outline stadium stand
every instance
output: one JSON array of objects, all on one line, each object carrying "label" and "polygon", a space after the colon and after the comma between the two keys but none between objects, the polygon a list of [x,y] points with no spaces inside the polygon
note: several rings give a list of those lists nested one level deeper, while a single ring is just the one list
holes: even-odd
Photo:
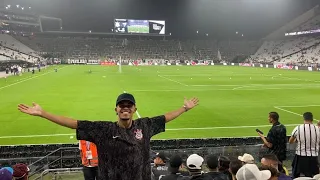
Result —
[{"label": "stadium stand", "polygon": [[[251,62],[270,64],[277,63],[306,65],[320,63],[319,57],[320,53],[320,39],[316,36],[298,36],[276,39],[265,39],[264,43],[259,40],[255,41],[248,41],[244,40],[238,41],[197,40],[179,39],[161,40],[156,37],[149,37],[102,35],[94,37],[86,35],[65,35],[45,33],[37,34],[30,36],[24,36],[20,34],[11,34],[0,34],[0,71],[12,65],[12,63],[21,64],[26,67],[32,67],[36,61],[43,60],[40,54],[51,54],[55,57],[66,59],[79,59],[94,60],[113,59],[132,60],[142,59],[185,60],[191,61],[196,60],[211,60],[214,62],[232,62],[239,57],[244,57],[243,60],[250,56],[247,60]],[[30,177],[40,179],[44,174],[41,173],[49,170],[56,169],[71,171],[81,167],[78,145],[74,144],[58,144],[54,145],[5,146],[0,146],[0,162],[6,162],[13,164],[20,162],[24,162],[30,165],[31,170]],[[151,147],[152,151],[163,151],[171,155],[176,153],[182,155],[184,160],[191,154],[196,153],[204,157],[210,154],[221,155],[232,157],[236,157],[245,153],[251,153],[258,161],[263,154],[260,147],[261,140],[257,138],[222,138],[220,139],[207,139],[165,140],[151,141]],[[316,15],[293,30],[297,31],[301,31],[320,28],[320,16]],[[14,31],[37,32],[32,29],[40,30],[36,26],[11,24],[9,23],[5,30]],[[18,20],[30,23],[36,23],[33,16],[24,20],[22,20],[9,14],[0,13],[1,20],[16,21]],[[288,159],[285,163],[289,168],[294,155],[294,147],[288,145],[288,150],[287,155]]]},{"label": "stadium stand", "polygon": [[[265,41],[255,54],[255,55],[252,56],[255,60],[259,62],[268,63],[276,61],[285,63],[289,63],[298,62],[298,60],[301,55],[299,57],[299,53],[303,50],[309,49],[313,47],[312,49],[318,45],[320,41],[320,39],[319,38],[309,37],[295,37],[287,39],[278,41]],[[315,54],[313,55],[308,55],[312,57],[313,57],[317,56]],[[315,51],[309,51],[308,52],[312,53]],[[290,58],[285,58],[288,57]]]}]

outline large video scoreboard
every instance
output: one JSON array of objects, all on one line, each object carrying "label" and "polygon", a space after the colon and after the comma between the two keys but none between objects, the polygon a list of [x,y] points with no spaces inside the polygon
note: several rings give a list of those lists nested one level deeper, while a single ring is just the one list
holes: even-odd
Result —
[{"label": "large video scoreboard", "polygon": [[157,20],[143,20],[125,19],[115,19],[114,22],[114,32],[117,33],[128,33],[151,34],[165,34],[165,21]]}]

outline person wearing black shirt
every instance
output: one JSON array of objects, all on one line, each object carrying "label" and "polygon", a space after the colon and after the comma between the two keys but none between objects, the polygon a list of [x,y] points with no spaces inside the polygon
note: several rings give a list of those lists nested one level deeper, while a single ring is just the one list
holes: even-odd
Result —
[{"label": "person wearing black shirt", "polygon": [[156,158],[154,160],[154,166],[152,168],[152,179],[159,180],[159,177],[162,176],[167,175],[169,173],[168,168],[168,166],[166,164],[167,158],[165,154],[166,153],[161,152],[156,154]]},{"label": "person wearing black shirt", "polygon": [[118,116],[118,122],[102,121],[98,121],[76,120],[66,117],[54,115],[43,110],[39,105],[34,102],[32,107],[24,104],[18,104],[18,110],[27,114],[41,117],[49,120],[55,123],[72,129],[76,129],[77,139],[93,142],[97,146],[99,166],[99,180],[124,180],[128,179],[133,180],[150,180],[151,178],[150,153],[149,155],[151,137],[157,134],[165,131],[165,123],[166,123],[176,118],[185,112],[195,107],[198,103],[198,98],[185,99],[182,107],[174,111],[158,116],[150,118],[148,117],[133,120],[133,114],[137,111],[135,98],[130,94],[124,93],[119,95],[116,101],[116,106],[115,110]]},{"label": "person wearing black shirt", "polygon": [[282,124],[279,121],[279,114],[276,112],[270,112],[269,115],[269,121],[272,125],[272,127],[269,131],[267,136],[265,139],[264,135],[258,132],[258,134],[261,138],[264,144],[262,145],[267,148],[268,148],[268,153],[271,154],[275,154],[281,163],[285,160],[286,160],[287,140],[286,131],[286,127]]},{"label": "person wearing black shirt", "polygon": [[183,179],[183,175],[180,173],[179,168],[181,167],[182,163],[182,159],[179,155],[175,155],[170,158],[170,159],[168,171],[169,171],[169,174],[161,177],[160,176],[159,180],[181,180]]},{"label": "person wearing black shirt", "polygon": [[206,174],[210,176],[215,180],[228,180],[228,176],[221,172],[219,172],[218,168],[219,164],[218,157],[214,155],[209,155],[207,158],[207,167],[209,168],[209,172]]}]

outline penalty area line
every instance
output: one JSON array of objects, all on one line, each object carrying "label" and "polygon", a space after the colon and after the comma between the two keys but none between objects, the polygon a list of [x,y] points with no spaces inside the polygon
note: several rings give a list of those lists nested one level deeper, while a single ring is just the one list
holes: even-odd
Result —
[{"label": "penalty area line", "polygon": [[[282,106],[278,107],[280,106],[274,106],[274,108],[278,109],[285,112],[296,115],[301,117],[304,115],[297,113],[296,113],[292,111],[287,110],[283,108],[279,108]],[[299,106],[302,107],[309,107],[307,106]],[[313,119],[317,121],[319,120],[315,119]]]}]

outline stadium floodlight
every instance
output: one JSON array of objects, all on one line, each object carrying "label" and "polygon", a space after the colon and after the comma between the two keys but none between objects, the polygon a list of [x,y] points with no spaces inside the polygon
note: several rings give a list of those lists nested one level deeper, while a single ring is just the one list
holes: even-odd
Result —
[{"label": "stadium floodlight", "polygon": [[11,8],[11,5],[7,5],[8,8]]},{"label": "stadium floodlight", "polygon": [[90,33],[93,31],[89,30],[89,34]]},{"label": "stadium floodlight", "polygon": [[24,7],[21,7],[22,10],[24,10]]},{"label": "stadium floodlight", "polygon": [[242,38],[244,36],[242,33]]},{"label": "stadium floodlight", "polygon": [[28,8],[31,9],[31,7]]},{"label": "stadium floodlight", "polygon": [[10,7],[5,7],[7,9]]},{"label": "stadium floodlight", "polygon": [[198,34],[199,32],[197,29],[196,33]]},{"label": "stadium floodlight", "polygon": [[173,34],[169,33],[170,36]]},{"label": "stadium floodlight", "polygon": [[238,34],[238,31],[236,31],[236,34]]},{"label": "stadium floodlight", "polygon": [[209,34],[206,34],[207,37]]},{"label": "stadium floodlight", "polygon": [[17,8],[21,7],[19,6],[21,5],[16,5]]}]

